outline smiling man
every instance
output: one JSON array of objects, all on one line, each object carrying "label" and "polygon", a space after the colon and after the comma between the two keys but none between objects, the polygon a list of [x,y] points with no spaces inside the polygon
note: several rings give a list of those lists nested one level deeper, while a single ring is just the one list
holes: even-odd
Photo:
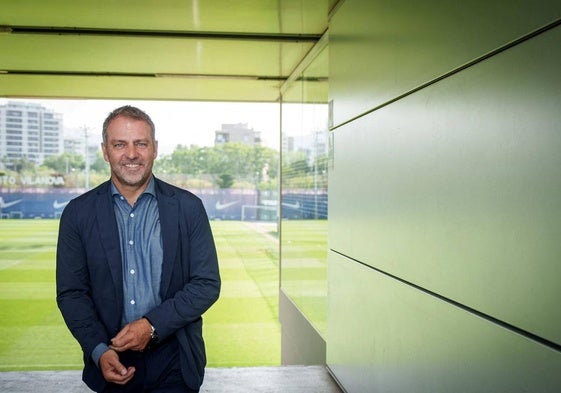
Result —
[{"label": "smiling man", "polygon": [[146,188],[151,178],[153,163],[157,156],[157,144],[154,133],[154,127],[150,120],[138,119],[121,114],[132,109],[126,108],[119,111],[120,115],[116,117],[108,117],[104,123],[102,148],[104,159],[111,165],[111,179],[117,189],[122,191],[130,204],[134,205],[135,200]]},{"label": "smiling man", "polygon": [[61,217],[57,250],[57,302],[68,327],[81,346],[84,354],[83,380],[91,389],[100,392],[198,392],[202,383],[206,361],[202,330],[202,314],[219,298],[220,284],[217,256],[208,218],[200,199],[189,192],[159,180],[152,173],[153,163],[157,156],[157,144],[154,124],[147,114],[135,107],[125,106],[112,111],[103,124],[103,154],[111,169],[111,179],[68,203]]}]

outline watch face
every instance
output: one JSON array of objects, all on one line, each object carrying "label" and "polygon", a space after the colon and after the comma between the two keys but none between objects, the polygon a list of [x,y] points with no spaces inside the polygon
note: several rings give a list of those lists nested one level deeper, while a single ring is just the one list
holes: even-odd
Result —
[{"label": "watch face", "polygon": [[152,341],[156,342],[158,339],[158,335],[154,327],[152,325],[151,336]]}]

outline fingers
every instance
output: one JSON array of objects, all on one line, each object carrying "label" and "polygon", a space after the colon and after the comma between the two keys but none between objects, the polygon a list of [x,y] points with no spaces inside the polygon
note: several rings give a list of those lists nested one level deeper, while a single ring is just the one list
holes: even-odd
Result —
[{"label": "fingers", "polygon": [[113,350],[110,349],[101,356],[99,360],[99,366],[106,381],[117,384],[123,385],[130,381],[133,377],[135,372],[135,367],[125,367],[119,360],[118,354]]},{"label": "fingers", "polygon": [[122,352],[126,350],[135,350],[139,351],[143,349],[138,344],[137,332],[131,324],[127,324],[111,341],[110,349],[111,348],[119,352]]},{"label": "fingers", "polygon": [[134,377],[135,369],[134,367],[129,367],[124,370],[124,372],[118,375],[109,373],[108,375],[104,374],[105,379],[109,382],[115,383],[116,384],[123,385],[127,383]]},{"label": "fingers", "polygon": [[123,351],[129,348],[130,343],[131,345],[131,339],[130,324],[127,324],[111,341],[111,347],[117,351]]},{"label": "fingers", "polygon": [[150,324],[146,319],[142,318],[126,325],[111,341],[110,347],[116,351],[121,352],[127,350],[142,351],[147,345],[151,338],[150,333],[151,329]]}]

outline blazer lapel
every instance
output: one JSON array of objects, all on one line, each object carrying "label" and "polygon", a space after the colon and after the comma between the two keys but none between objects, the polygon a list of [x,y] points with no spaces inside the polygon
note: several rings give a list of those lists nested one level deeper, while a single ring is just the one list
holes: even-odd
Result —
[{"label": "blazer lapel", "polygon": [[115,217],[112,197],[109,190],[110,186],[108,181],[108,186],[100,188],[96,202],[96,215],[98,224],[98,228],[101,238],[101,243],[106,255],[108,265],[113,281],[114,286],[118,297],[117,302],[118,307],[122,312],[123,296],[122,259],[121,255],[119,234]]},{"label": "blazer lapel", "polygon": [[163,300],[164,299],[170,284],[172,276],[174,264],[176,257],[178,242],[178,238],[177,234],[179,230],[179,212],[178,201],[173,196],[173,190],[169,194],[162,190],[162,187],[157,184],[157,191],[161,236],[163,243],[163,254],[162,277],[160,292]]}]

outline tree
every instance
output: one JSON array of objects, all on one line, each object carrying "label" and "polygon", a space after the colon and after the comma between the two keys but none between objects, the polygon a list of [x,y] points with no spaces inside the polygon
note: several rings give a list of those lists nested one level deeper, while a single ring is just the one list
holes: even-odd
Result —
[{"label": "tree", "polygon": [[13,159],[12,164],[13,170],[19,173],[26,171],[34,170],[35,168],[35,162],[31,161],[24,157],[25,158]]},{"label": "tree", "polygon": [[103,157],[103,153],[100,149],[97,153],[96,158],[94,162],[90,164],[90,169],[93,171],[104,174],[109,174],[110,172],[109,166],[108,164]]},{"label": "tree", "polygon": [[74,153],[62,153],[64,154],[53,156],[49,156],[44,160],[42,165],[47,168],[51,169],[58,173],[67,173],[73,169],[78,170],[83,170],[85,167],[85,163],[84,158],[82,155]]},{"label": "tree", "polygon": [[227,173],[225,173],[218,176],[217,185],[218,183],[219,188],[224,189],[230,188],[233,186],[234,182],[234,177]]},{"label": "tree", "polygon": [[200,173],[201,164],[200,163],[200,157],[198,154],[199,147],[193,145],[190,147],[178,145],[171,155],[169,164],[167,167],[169,173],[178,173],[195,175]]},{"label": "tree", "polygon": [[250,146],[239,143],[226,143],[221,145],[210,147],[186,146],[178,145],[171,155],[161,156],[155,163],[155,171],[161,173],[172,175],[179,174],[203,177],[210,176],[219,188],[231,188],[236,181],[249,182],[257,188],[261,182],[278,177],[278,152],[270,148],[259,146]]}]

